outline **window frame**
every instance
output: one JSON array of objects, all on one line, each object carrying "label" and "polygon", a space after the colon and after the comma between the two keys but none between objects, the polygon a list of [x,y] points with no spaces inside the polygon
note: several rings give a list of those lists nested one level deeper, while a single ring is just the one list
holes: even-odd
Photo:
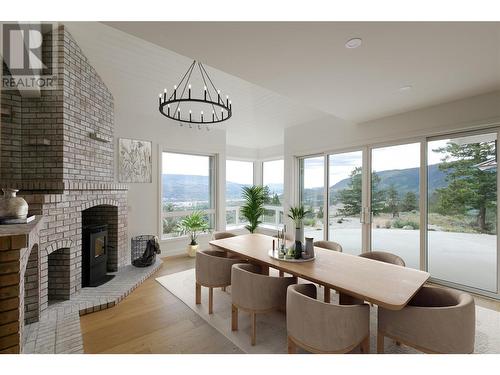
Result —
[{"label": "window frame", "polygon": [[[286,221],[285,213],[284,208],[284,196],[280,206],[275,206],[265,205],[266,209],[270,209],[272,208],[277,209],[278,215],[277,219],[278,223],[273,224],[269,223],[261,223],[261,227],[268,229],[278,229],[282,227]],[[259,161],[260,165],[260,185],[265,187],[264,180],[264,165],[266,162],[283,161],[283,195],[285,192],[285,157],[274,157],[276,158],[263,159]],[[282,218],[283,223],[279,223],[279,214],[282,213]]]},{"label": "window frame", "polygon": [[[160,146],[159,147],[158,166],[159,186],[158,197],[159,195],[158,213],[158,236],[161,241],[173,241],[187,238],[189,235],[182,235],[170,237],[166,237],[163,232],[163,218],[168,217],[181,217],[186,216],[195,211],[200,211],[214,217],[213,224],[209,231],[214,231],[218,226],[218,185],[219,181],[218,172],[218,161],[219,155],[216,153],[190,152],[192,151],[178,150]],[[209,158],[209,190],[210,194],[211,208],[203,210],[195,210],[173,211],[165,213],[163,211],[162,203],[163,181],[162,175],[163,165],[163,153],[179,154],[189,156],[200,156]]]},{"label": "window frame", "polygon": [[[226,193],[227,191],[227,162],[230,161],[243,162],[252,163],[252,185],[258,184],[258,178],[256,168],[257,161],[253,159],[233,157],[227,157],[226,155],[225,162],[225,168],[224,193],[224,216],[223,220],[226,229],[236,230],[241,229],[245,227],[246,223],[242,223],[230,224],[227,223],[227,214],[228,210]],[[236,222],[239,220],[238,215],[236,215]],[[238,213],[238,210],[235,212]]]}]

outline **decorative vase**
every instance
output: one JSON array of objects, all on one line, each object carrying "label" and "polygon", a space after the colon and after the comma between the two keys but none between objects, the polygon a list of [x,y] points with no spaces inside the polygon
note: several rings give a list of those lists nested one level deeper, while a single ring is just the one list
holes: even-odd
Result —
[{"label": "decorative vase", "polygon": [[314,249],[314,238],[310,237],[306,237],[305,240],[305,249],[304,254],[305,252],[305,258],[312,258],[315,256]]},{"label": "decorative vase", "polygon": [[199,246],[198,244],[194,245],[188,245],[187,249],[187,253],[189,257],[193,258],[196,257],[196,253]]},{"label": "decorative vase", "polygon": [[26,219],[28,212],[28,205],[26,201],[21,197],[17,197],[16,195],[19,190],[7,188],[3,188],[2,190],[4,194],[2,199],[0,201],[0,219]]},{"label": "decorative vase", "polygon": [[301,223],[300,227],[296,227],[295,230],[295,241],[299,241],[299,242],[303,243],[304,239],[304,228],[302,224]]},{"label": "decorative vase", "polygon": [[297,240],[295,242],[294,254],[294,258],[296,259],[300,259],[302,255],[302,242],[301,242]]}]

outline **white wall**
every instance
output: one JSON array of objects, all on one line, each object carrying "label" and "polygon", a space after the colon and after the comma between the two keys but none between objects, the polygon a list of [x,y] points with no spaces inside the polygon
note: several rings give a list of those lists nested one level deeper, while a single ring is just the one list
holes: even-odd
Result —
[{"label": "white wall", "polygon": [[312,154],[345,149],[358,146],[408,139],[415,137],[430,136],[483,127],[493,124],[500,124],[500,90],[491,93],[425,108],[367,122],[357,124],[333,117],[326,117],[320,120],[285,129],[285,143],[284,147],[285,161],[285,210],[299,198],[296,196],[298,180],[296,170],[296,156],[302,156]]}]

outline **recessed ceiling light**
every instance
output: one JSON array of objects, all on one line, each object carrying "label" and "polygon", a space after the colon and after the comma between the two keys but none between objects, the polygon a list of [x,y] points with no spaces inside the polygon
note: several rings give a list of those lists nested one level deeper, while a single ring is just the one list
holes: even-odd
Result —
[{"label": "recessed ceiling light", "polygon": [[411,85],[406,85],[399,88],[400,93],[401,92],[403,92],[410,91],[413,87]]},{"label": "recessed ceiling light", "polygon": [[358,47],[361,46],[362,42],[362,39],[360,38],[352,38],[345,43],[345,47],[349,49],[353,49]]}]

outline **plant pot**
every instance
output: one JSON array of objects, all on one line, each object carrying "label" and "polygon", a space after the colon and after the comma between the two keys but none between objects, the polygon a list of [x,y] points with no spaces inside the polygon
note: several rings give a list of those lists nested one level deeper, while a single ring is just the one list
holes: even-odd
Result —
[{"label": "plant pot", "polygon": [[196,253],[198,249],[199,245],[198,244],[196,245],[188,245],[187,248],[187,252],[188,256],[192,258],[196,257]]},{"label": "plant pot", "polygon": [[1,190],[4,192],[3,198],[0,201],[0,219],[26,219],[28,212],[28,205],[26,201],[21,197],[17,197],[16,194],[19,190],[13,189],[5,188]]}]

